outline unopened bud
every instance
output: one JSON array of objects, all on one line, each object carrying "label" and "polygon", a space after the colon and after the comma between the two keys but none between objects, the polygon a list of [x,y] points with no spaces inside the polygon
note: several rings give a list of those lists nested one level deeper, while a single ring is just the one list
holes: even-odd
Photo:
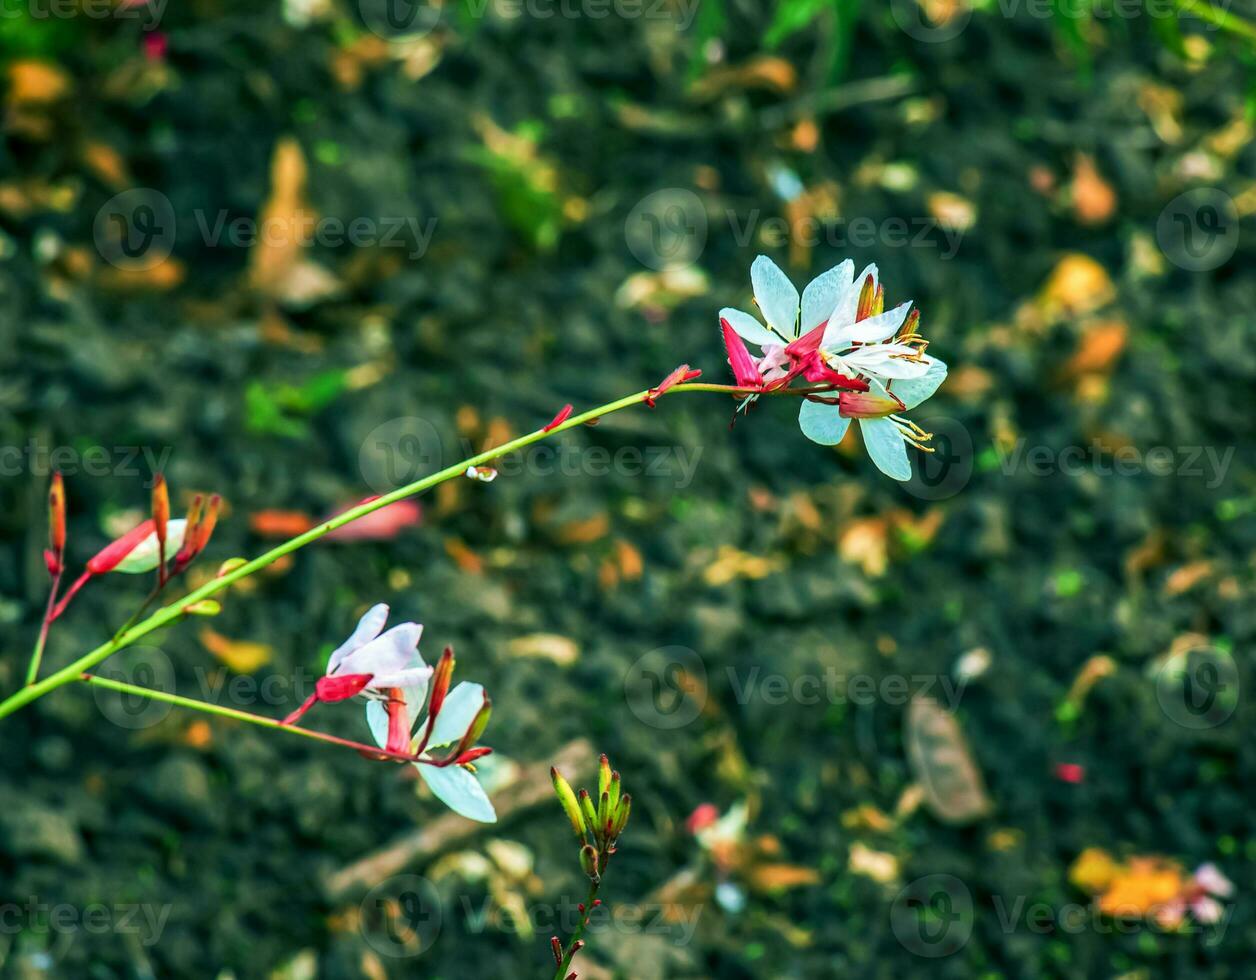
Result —
[{"label": "unopened bud", "polygon": [[873,277],[870,273],[865,279],[860,291],[857,305],[856,320],[860,321],[867,318],[871,313],[876,291],[876,287]]},{"label": "unopened bud", "polygon": [[551,777],[558,799],[571,824],[573,831],[579,840],[584,841],[586,833],[586,825],[581,811],[581,807],[572,788],[566,779],[560,774],[556,768],[551,767]]},{"label": "unopened bud", "polygon": [[599,880],[598,865],[598,850],[591,845],[586,844],[581,848],[580,855],[580,861],[582,869],[588,878],[594,881]]},{"label": "unopened bud", "polygon": [[562,945],[558,937],[556,936],[551,938],[551,947],[556,963],[561,966],[563,959],[563,954]]},{"label": "unopened bud", "polygon": [[232,572],[248,563],[247,559],[236,557],[224,561],[220,566],[215,577],[222,577]]},{"label": "unopened bud", "polygon": [[438,715],[449,689],[452,675],[455,665],[455,659],[452,647],[446,647],[435,669],[432,680],[429,708],[429,715],[433,720]]},{"label": "unopened bud", "polygon": [[594,828],[598,825],[597,814],[588,790],[581,789],[579,792],[579,797],[582,813],[588,826]]},{"label": "unopened bud", "polygon": [[626,794],[620,799],[613,825],[612,837],[617,838],[623,833],[629,818],[631,810],[632,798],[630,794]]},{"label": "unopened bud", "polygon": [[52,571],[52,562],[49,563],[52,574],[58,574],[63,567],[63,561],[66,539],[66,500],[63,479],[60,472],[54,472],[50,483],[48,500],[49,520],[49,550],[55,559],[56,571]]},{"label": "unopened bud", "polygon": [[606,754],[602,754],[599,761],[598,794],[600,796],[608,791],[612,775],[612,770],[608,758]]},{"label": "unopened bud", "polygon": [[221,605],[218,601],[211,599],[202,599],[185,606],[183,611],[188,614],[202,616],[213,616],[218,615],[221,611]]}]

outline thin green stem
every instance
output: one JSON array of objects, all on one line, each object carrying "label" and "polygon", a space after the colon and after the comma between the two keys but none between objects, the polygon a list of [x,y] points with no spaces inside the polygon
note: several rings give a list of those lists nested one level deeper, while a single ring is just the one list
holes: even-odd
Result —
[{"label": "thin green stem", "polygon": [[53,577],[48,599],[39,634],[33,650],[29,664],[25,682],[27,686],[33,685],[37,679],[53,616],[62,575],[59,570]]},{"label": "thin green stem", "polygon": [[288,725],[279,720],[239,709],[230,708],[196,699],[111,679],[92,674],[85,673],[76,678],[93,686],[142,697],[214,715],[286,732],[312,739],[392,759],[401,762],[416,762],[417,757],[395,752],[295,725]]},{"label": "thin green stem", "polygon": [[766,394],[804,394],[832,389],[828,385],[768,392],[750,388],[702,383],[682,383],[661,392],[651,389],[632,394],[570,417],[556,426],[538,429],[475,455],[397,489],[351,508],[217,577],[182,598],[159,609],[143,620],[42,680],[21,689],[0,703],[0,718],[4,718],[38,698],[61,686],[75,681],[114,653],[181,617],[187,606],[212,596],[291,553],[320,539],[332,531],[393,503],[423,492],[439,484],[464,475],[469,467],[480,466],[557,434],[651,399],[682,392],[712,392],[735,395]]},{"label": "thin green stem", "polygon": [[590,889],[584,907],[584,911],[581,919],[564,950],[562,961],[558,965],[553,980],[563,980],[567,975],[576,954],[579,950],[576,945],[583,937],[591,917],[600,887],[601,877],[590,881]]}]

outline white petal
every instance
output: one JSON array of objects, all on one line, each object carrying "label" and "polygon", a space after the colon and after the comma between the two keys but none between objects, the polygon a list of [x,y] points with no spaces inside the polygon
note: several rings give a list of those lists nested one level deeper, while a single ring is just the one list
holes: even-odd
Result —
[{"label": "white petal", "polygon": [[782,270],[766,256],[758,256],[751,266],[752,285],[755,299],[768,325],[783,337],[791,339],[797,336],[796,329],[800,301],[798,291]]},{"label": "white petal", "polygon": [[885,378],[920,378],[927,374],[934,359],[926,356],[918,357],[916,348],[899,344],[873,344],[849,351],[842,355],[842,361],[859,372],[878,375]]},{"label": "white petal", "polygon": [[804,400],[799,412],[799,423],[804,435],[813,441],[823,445],[836,445],[842,440],[850,424],[850,419],[841,416],[839,406]]},{"label": "white petal", "polygon": [[803,291],[801,302],[800,334],[804,334],[818,326],[832,314],[838,299],[851,284],[854,266],[852,260],[848,259],[812,280]]},{"label": "white petal", "polygon": [[383,677],[406,669],[411,666],[423,628],[419,623],[404,623],[396,626],[344,657],[338,665],[337,674],[371,674]]},{"label": "white petal", "polygon": [[895,424],[887,418],[879,419],[860,419],[860,429],[868,455],[881,471],[895,480],[905,481],[911,478],[911,468],[907,456],[905,441]]},{"label": "white petal", "polygon": [[[404,689],[423,686],[425,691],[428,682],[433,672],[433,668],[426,666],[413,666],[386,673],[376,674],[368,686],[372,689],[399,688]],[[407,705],[413,704],[409,697],[405,697]]]},{"label": "white petal", "polygon": [[853,324],[845,332],[846,339],[851,342],[868,344],[882,342],[895,335],[905,321],[911,306],[910,300],[892,309]]},{"label": "white petal", "polygon": [[366,719],[372,735],[377,744],[382,748],[386,746],[389,729],[389,719],[385,702],[378,700],[371,700],[366,703]]},{"label": "white petal", "polygon": [[[158,566],[158,541],[154,530],[129,552],[111,571],[135,574],[151,571]],[[167,522],[167,533],[165,545],[165,553],[167,560],[173,559],[182,545],[186,529],[186,519],[175,519]]]},{"label": "white petal", "polygon": [[733,308],[722,308],[719,313],[720,319],[726,319],[738,335],[748,342],[762,346],[781,343],[782,339],[765,327],[755,318],[749,314]]},{"label": "white petal", "polygon": [[428,747],[433,748],[455,743],[460,740],[469,728],[482,707],[485,699],[484,688],[479,683],[463,682],[453,688],[442,705],[436,720]]},{"label": "white petal", "polygon": [[437,767],[415,763],[420,775],[436,797],[457,813],[469,819],[484,823],[495,823],[497,819],[492,803],[475,776],[460,766]]},{"label": "white petal", "polygon": [[891,385],[894,395],[904,403],[907,409],[914,408],[932,396],[947,376],[947,365],[940,360],[925,355],[924,359],[928,362],[928,370],[922,375],[915,378],[905,378],[894,380]]},{"label": "white petal", "polygon": [[345,656],[377,637],[381,632],[389,614],[388,604],[380,603],[370,608],[360,619],[352,635],[333,652],[328,661],[328,673],[332,674]]}]

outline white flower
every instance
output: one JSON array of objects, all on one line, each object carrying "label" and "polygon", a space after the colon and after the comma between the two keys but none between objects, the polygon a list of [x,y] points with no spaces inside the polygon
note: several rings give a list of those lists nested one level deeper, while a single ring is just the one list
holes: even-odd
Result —
[{"label": "white flower", "polygon": [[892,380],[885,385],[886,395],[840,391],[836,403],[805,400],[798,419],[803,433],[813,441],[823,445],[837,445],[845,435],[852,417],[858,419],[865,447],[876,466],[891,478],[901,481],[911,479],[911,469],[906,450],[908,442],[923,449],[930,435],[899,413],[917,407],[934,393],[946,377],[946,365],[940,360],[932,359],[927,372],[919,377]]},{"label": "white flower", "polygon": [[418,694],[421,702],[433,669],[425,664],[417,647],[423,631],[422,625],[411,622],[402,623],[380,634],[389,614],[389,607],[382,603],[374,606],[363,615],[353,633],[329,658],[326,676],[372,675],[361,692],[366,697],[384,698],[386,689],[398,688]]},{"label": "white flower", "polygon": [[[353,634],[330,656],[327,676],[374,675],[361,692],[368,700],[365,717],[374,739],[381,748],[389,747],[390,724],[399,719],[410,736],[404,747],[413,752],[418,750],[414,734],[427,732],[427,716],[421,711],[428,696],[433,669],[425,664],[417,648],[423,626],[407,622],[380,634],[389,612],[387,604],[377,604],[363,616]],[[496,816],[491,803],[473,773],[460,765],[437,765],[416,761],[417,771],[436,797],[460,815],[482,822],[496,822]],[[487,702],[480,684],[464,682],[454,687],[442,701],[423,751],[459,745]]]},{"label": "white flower", "polygon": [[806,286],[800,300],[797,290],[783,271],[770,258],[760,255],[751,266],[751,279],[755,301],[768,326],[765,326],[754,316],[734,308],[722,308],[719,313],[720,319],[726,319],[739,336],[748,342],[760,346],[769,357],[772,348],[785,346],[816,329],[830,318],[845,283],[852,275],[853,261],[847,260],[813,280]]}]

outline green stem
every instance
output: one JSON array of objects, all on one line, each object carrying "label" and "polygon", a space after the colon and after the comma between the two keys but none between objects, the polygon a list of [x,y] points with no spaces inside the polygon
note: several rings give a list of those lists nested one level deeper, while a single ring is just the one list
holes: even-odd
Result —
[{"label": "green stem", "polygon": [[600,877],[596,880],[591,880],[589,893],[585,903],[585,910],[581,920],[566,947],[562,961],[558,966],[554,976],[554,980],[564,980],[577,952],[576,943],[581,940],[591,917],[600,887]]},{"label": "green stem", "polygon": [[62,572],[58,571],[51,584],[48,600],[40,630],[28,667],[25,683],[29,687],[36,682],[53,617]]},{"label": "green stem", "polygon": [[[4,718],[38,698],[61,686],[75,681],[114,653],[179,618],[187,606],[221,592],[234,583],[270,565],[281,558],[323,537],[332,531],[393,503],[420,493],[443,482],[462,476],[469,467],[482,465],[547,438],[660,395],[653,389],[648,389],[572,416],[553,428],[536,430],[452,465],[374,499],[351,508],[210,581],[182,598],[159,609],[148,617],[44,679],[19,690],[0,703],[0,718]],[[675,384],[662,395],[684,392],[714,392],[736,395],[763,394],[808,394],[805,388],[768,392],[734,386],[700,383]],[[830,390],[831,386],[821,385],[810,391]]]},{"label": "green stem", "polygon": [[93,686],[142,697],[272,729],[288,732],[308,738],[389,758],[401,762],[415,762],[418,758],[294,725],[288,725],[279,720],[238,709],[230,708],[203,701],[90,674],[84,673],[77,679]]}]

